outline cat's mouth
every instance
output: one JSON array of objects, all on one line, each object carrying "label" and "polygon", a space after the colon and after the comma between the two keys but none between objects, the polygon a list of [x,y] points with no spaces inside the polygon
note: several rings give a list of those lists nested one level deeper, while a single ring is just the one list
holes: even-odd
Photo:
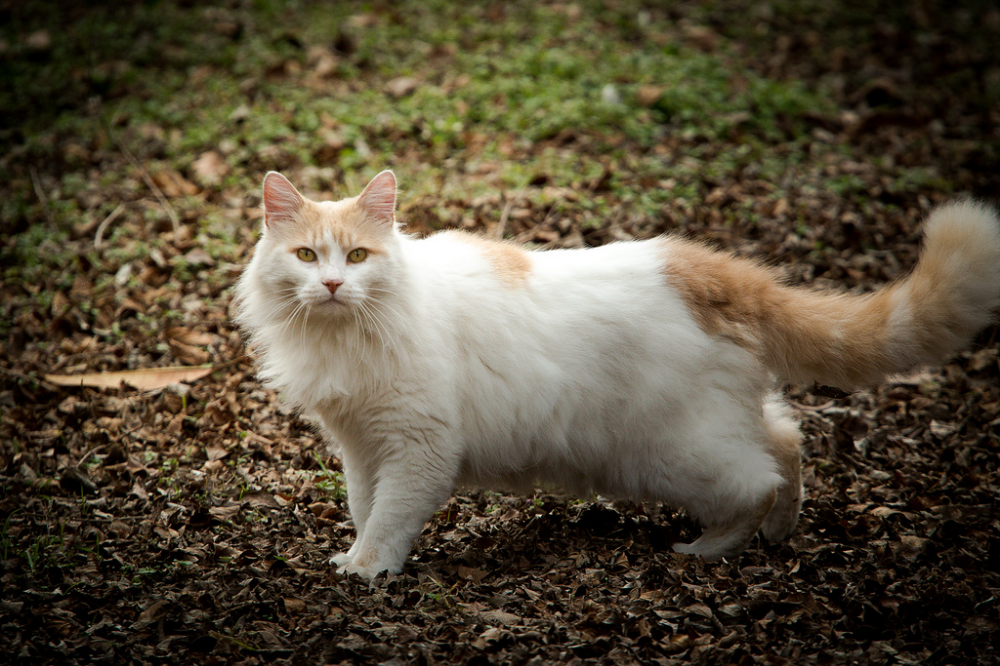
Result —
[{"label": "cat's mouth", "polygon": [[311,298],[306,301],[308,305],[307,307],[315,312],[337,312],[349,307],[343,299],[333,295],[331,295],[321,298]]},{"label": "cat's mouth", "polygon": [[335,295],[331,295],[322,303],[335,310],[339,310],[348,307],[348,304],[343,300],[339,298]]}]

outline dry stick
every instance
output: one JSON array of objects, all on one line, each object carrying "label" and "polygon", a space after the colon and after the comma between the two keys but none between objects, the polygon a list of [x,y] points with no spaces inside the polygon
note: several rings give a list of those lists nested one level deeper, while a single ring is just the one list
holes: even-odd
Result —
[{"label": "dry stick", "polygon": [[250,359],[250,354],[243,354],[220,364],[212,366],[212,372],[216,372]]},{"label": "dry stick", "polygon": [[48,199],[41,185],[37,170],[33,165],[29,169],[34,191],[40,202],[45,216],[51,227],[55,227],[55,221],[53,218]]},{"label": "dry stick", "polygon": [[55,392],[59,392],[63,390],[61,388],[41,378],[28,375],[8,368],[0,367],[0,371],[17,379],[36,383],[42,386],[46,389]]},{"label": "dry stick", "polygon": [[95,249],[102,249],[103,245],[103,235],[107,228],[120,214],[125,204],[119,204],[114,211],[107,216],[98,226],[95,234],[94,243]]},{"label": "dry stick", "polygon": [[75,467],[79,468],[93,455],[107,447],[102,444],[89,449],[77,463]]},{"label": "dry stick", "polygon": [[119,141],[115,135],[111,133],[112,139],[126,158],[139,172],[143,180],[152,191],[169,216],[171,221],[175,237],[176,238],[180,230],[180,223],[178,215],[164,194],[152,179],[145,167],[139,162],[123,143]]},{"label": "dry stick", "polygon": [[513,197],[508,200],[502,212],[500,220],[495,230],[494,235],[497,240],[502,240],[505,233],[508,219],[514,205],[516,201],[517,197]]}]

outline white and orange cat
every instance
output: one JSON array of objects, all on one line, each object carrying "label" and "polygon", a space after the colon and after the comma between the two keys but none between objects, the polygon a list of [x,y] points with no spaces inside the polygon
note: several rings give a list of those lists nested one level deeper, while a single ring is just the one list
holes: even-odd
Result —
[{"label": "white and orange cat", "polygon": [[304,197],[280,173],[268,173],[263,183],[264,225],[254,256],[237,285],[237,319],[258,356],[259,376],[289,403],[317,418],[340,449],[357,539],[348,552],[331,558],[341,571],[368,576],[401,570],[416,536],[457,485],[517,490],[550,483],[573,493],[665,502],[684,509],[705,527],[704,534],[691,544],[675,544],[675,550],[714,559],[739,553],[760,530],[768,540],[784,539],[795,529],[802,499],[798,424],[777,391],[775,379],[859,388],[953,353],[990,322],[1000,302],[1000,221],[991,209],[969,201],[936,209],[925,224],[925,249],[911,275],[870,295],[837,294],[784,286],[775,271],[674,236],[587,249],[535,251],[453,230],[418,239],[402,233],[395,220],[396,180],[389,170],[377,175],[359,196],[336,202],[315,202]]}]

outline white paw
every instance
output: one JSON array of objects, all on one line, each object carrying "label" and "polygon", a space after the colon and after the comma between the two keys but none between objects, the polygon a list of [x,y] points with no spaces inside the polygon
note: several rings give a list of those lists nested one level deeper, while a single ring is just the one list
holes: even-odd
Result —
[{"label": "white paw", "polygon": [[779,500],[784,500],[776,503],[763,522],[761,530],[765,538],[770,542],[782,541],[790,536],[794,531],[798,522],[803,495],[800,489],[797,494],[787,498],[782,498],[779,494]]},{"label": "white paw", "polygon": [[353,563],[348,563],[339,567],[337,571],[340,574],[355,574],[367,580],[373,580],[379,573],[386,572],[391,575],[402,573],[402,567],[396,567],[389,565],[375,565],[366,567]]},{"label": "white paw", "polygon": [[338,567],[338,571],[351,563],[353,559],[349,553],[336,553],[329,558],[328,564]]},{"label": "white paw", "polygon": [[673,545],[673,550],[680,554],[700,557],[707,562],[716,562],[729,555],[729,553],[722,553],[714,551],[708,551],[704,550],[695,543],[678,543]]},{"label": "white paw", "polygon": [[703,536],[691,543],[674,543],[673,550],[678,553],[700,557],[709,562],[717,561],[725,557],[737,556],[745,547],[746,543],[739,543],[734,546],[732,539],[722,539]]},{"label": "white paw", "polygon": [[686,555],[701,555],[697,547],[692,543],[678,543],[673,544],[672,548],[675,552]]}]

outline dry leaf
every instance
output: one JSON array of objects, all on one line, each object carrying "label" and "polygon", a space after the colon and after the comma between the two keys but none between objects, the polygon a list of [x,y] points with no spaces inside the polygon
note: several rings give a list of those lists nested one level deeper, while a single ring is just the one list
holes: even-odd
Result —
[{"label": "dry leaf", "polygon": [[182,362],[199,365],[207,363],[210,360],[211,356],[208,352],[200,348],[175,340],[170,340],[169,343],[171,350],[176,358]]},{"label": "dry leaf", "polygon": [[140,613],[139,618],[139,622],[149,622],[156,618],[160,613],[161,609],[169,602],[166,600],[160,600],[153,603]]},{"label": "dry leaf", "polygon": [[392,79],[386,84],[385,89],[388,94],[397,99],[411,95],[418,89],[420,84],[418,80],[412,77],[403,76]]},{"label": "dry leaf", "polygon": [[193,366],[152,368],[125,371],[90,373],[79,375],[69,375],[49,374],[43,375],[45,380],[55,385],[73,387],[117,388],[123,383],[141,390],[154,390],[164,388],[172,384],[197,381],[212,372],[212,366]]},{"label": "dry leaf", "polygon": [[197,160],[192,164],[192,169],[199,180],[208,185],[214,185],[220,183],[223,177],[229,174],[229,167],[218,152],[212,151],[208,151],[201,154]]},{"label": "dry leaf", "polygon": [[201,346],[205,346],[210,345],[213,341],[213,336],[210,334],[194,330],[184,327],[177,326],[166,329],[166,337],[170,340],[175,340],[186,345]]},{"label": "dry leaf", "polygon": [[664,88],[660,86],[650,85],[643,85],[637,91],[636,96],[638,103],[644,107],[653,107],[660,99],[663,96]]},{"label": "dry leaf", "polygon": [[467,580],[471,580],[477,583],[481,582],[485,577],[489,575],[489,572],[483,570],[460,565],[457,568],[458,575]]},{"label": "dry leaf", "polygon": [[307,609],[307,603],[301,599],[293,597],[285,597],[283,600],[286,612],[293,614],[297,614],[305,612]]},{"label": "dry leaf", "polygon": [[173,170],[161,170],[151,174],[151,178],[166,196],[171,197],[177,197],[197,194],[199,190],[198,186],[187,180],[179,173]]},{"label": "dry leaf", "polygon": [[198,266],[215,266],[215,261],[207,251],[199,247],[195,247],[184,255],[184,258],[187,263]]}]

